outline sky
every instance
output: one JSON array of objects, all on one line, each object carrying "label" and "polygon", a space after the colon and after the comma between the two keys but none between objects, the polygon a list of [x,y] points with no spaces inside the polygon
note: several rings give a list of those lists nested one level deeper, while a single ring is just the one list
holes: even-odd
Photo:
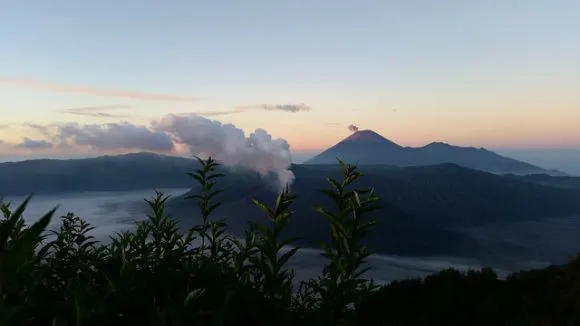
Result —
[{"label": "sky", "polygon": [[[485,147],[520,157],[543,157],[551,169],[559,164],[580,165],[580,0],[541,0],[433,1],[429,0],[371,1],[319,0],[271,1],[119,0],[79,1],[20,0],[3,2],[0,19],[0,37],[0,158],[92,155],[97,152],[124,151],[111,140],[105,149],[78,139],[80,131],[99,130],[101,135],[114,129],[124,138],[130,128],[143,138],[154,122],[170,114],[185,115],[193,113],[236,126],[248,134],[258,128],[287,141],[295,157],[303,158],[348,137],[350,124],[375,131],[400,144],[418,147],[437,140],[464,146]],[[52,146],[56,139],[72,143],[67,148]],[[551,161],[550,153],[569,153]]]}]

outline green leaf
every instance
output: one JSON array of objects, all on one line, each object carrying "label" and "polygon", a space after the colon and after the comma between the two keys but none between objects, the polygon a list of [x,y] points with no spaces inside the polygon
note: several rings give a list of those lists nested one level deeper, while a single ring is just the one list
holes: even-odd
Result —
[{"label": "green leaf", "polygon": [[343,190],[343,186],[335,180],[329,177],[327,177],[326,180],[328,183],[332,185],[336,192],[339,196],[342,194]]},{"label": "green leaf", "polygon": [[266,214],[269,218],[273,218],[275,215],[274,213],[268,206],[256,199],[252,199],[252,202]]},{"label": "green leaf", "polygon": [[217,174],[213,174],[209,176],[208,176],[206,180],[208,180],[208,181],[216,178],[225,177],[225,174],[219,173],[215,173]]},{"label": "green leaf", "polygon": [[191,173],[185,173],[189,176],[195,179],[198,183],[203,184],[204,184],[204,178],[201,176],[197,174]]},{"label": "green leaf", "polygon": [[294,248],[285,253],[281,256],[277,263],[276,269],[279,270],[284,266],[291,257],[295,255],[295,253],[300,249],[298,248]]},{"label": "green leaf", "polygon": [[198,289],[196,289],[188,293],[184,301],[184,307],[187,307],[192,300],[200,298],[204,294],[206,290],[202,288]]}]

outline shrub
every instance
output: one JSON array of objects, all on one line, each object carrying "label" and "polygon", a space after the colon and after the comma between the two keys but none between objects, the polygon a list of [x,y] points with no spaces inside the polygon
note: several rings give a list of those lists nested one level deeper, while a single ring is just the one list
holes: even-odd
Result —
[{"label": "shrub", "polygon": [[0,325],[91,325],[114,324],[155,325],[287,325],[299,323],[329,322],[333,325],[351,320],[350,307],[364,292],[373,289],[362,276],[364,269],[359,269],[371,251],[358,243],[372,227],[372,223],[363,221],[364,215],[376,207],[372,206],[377,199],[371,190],[348,190],[361,175],[354,166],[341,164],[343,180],[326,179],[332,187],[322,191],[336,202],[336,213],[317,208],[318,212],[328,220],[332,243],[322,245],[328,262],[320,278],[302,282],[298,288],[294,288],[294,272],[285,266],[299,248],[288,248],[295,239],[282,239],[281,234],[293,217],[291,207],[297,196],[287,188],[279,193],[273,206],[253,200],[268,218],[268,223],[251,222],[243,241],[228,235],[226,221],[212,219],[211,214],[222,204],[214,200],[219,192],[216,180],[224,176],[215,172],[218,163],[211,158],[200,161],[201,167],[188,175],[200,184],[199,193],[185,198],[197,202],[202,222],[182,233],[175,219],[165,213],[165,205],[169,197],[160,192],[146,200],[151,212],[145,221],[137,222],[135,230],[119,232],[111,236],[108,244],[100,244],[88,233],[94,228],[73,213],[62,216],[60,228],[55,231],[45,232],[55,210],[50,212],[31,226],[26,226],[22,217],[30,197],[13,211],[9,203],[1,205],[4,217],[0,225]]}]

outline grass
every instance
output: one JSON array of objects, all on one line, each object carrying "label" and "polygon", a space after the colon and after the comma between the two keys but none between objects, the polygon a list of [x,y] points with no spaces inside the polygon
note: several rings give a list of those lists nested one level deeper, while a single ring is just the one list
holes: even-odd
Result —
[{"label": "grass", "polygon": [[281,237],[283,229],[292,221],[292,205],[298,197],[287,188],[280,192],[272,206],[253,200],[268,218],[266,223],[250,223],[242,241],[229,235],[226,221],[212,219],[212,214],[221,204],[215,200],[220,191],[217,181],[225,176],[216,172],[217,163],[211,159],[200,161],[202,167],[188,175],[200,184],[199,193],[186,199],[196,203],[202,217],[202,223],[184,232],[180,231],[176,220],[165,213],[165,204],[169,197],[160,192],[146,200],[151,209],[147,220],[136,223],[136,229],[113,234],[108,244],[97,243],[89,234],[93,227],[72,213],[59,217],[62,223],[57,231],[45,231],[56,210],[51,211],[31,225],[26,225],[23,216],[30,197],[14,209],[9,202],[1,205],[4,218],[0,222],[0,325],[213,325],[580,325],[580,258],[567,265],[536,271],[516,273],[501,281],[490,268],[463,274],[450,269],[422,280],[407,280],[380,287],[364,277],[371,250],[359,243],[372,230],[375,223],[366,218],[368,213],[377,209],[378,196],[371,189],[356,189],[356,181],[362,176],[355,166],[339,163],[342,173],[341,180],[327,179],[329,188],[320,190],[335,203],[332,210],[315,206],[314,211],[327,221],[331,242],[319,244],[326,262],[322,274],[295,286],[294,272],[285,266],[299,248],[291,248],[295,239]]}]

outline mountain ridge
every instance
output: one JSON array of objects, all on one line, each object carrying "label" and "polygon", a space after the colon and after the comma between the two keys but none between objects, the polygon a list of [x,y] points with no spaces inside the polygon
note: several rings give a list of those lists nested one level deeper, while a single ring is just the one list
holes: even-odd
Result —
[{"label": "mountain ridge", "polygon": [[[504,176],[462,167],[456,164],[447,163],[428,166],[396,167],[385,165],[360,165],[362,176],[357,186],[364,188],[375,187],[384,209],[376,216],[382,226],[368,241],[379,251],[386,253],[417,255],[428,254],[449,254],[462,255],[471,252],[492,256],[499,252],[511,251],[513,255],[523,254],[519,248],[508,243],[493,244],[493,251],[484,250],[477,242],[486,240],[470,239],[461,229],[484,226],[489,223],[517,223],[533,220],[548,220],[580,215],[580,178],[557,178],[544,175],[535,177]],[[66,160],[37,160],[0,165],[0,197],[35,194],[50,194],[93,191],[113,191],[178,188],[196,191],[198,183],[184,174],[200,167],[195,159],[146,153],[135,154]],[[340,168],[334,163],[327,165],[290,165],[297,178],[290,187],[299,197],[290,235],[304,236],[305,240],[318,239],[327,232],[326,226],[311,208],[314,204],[329,207],[329,201],[317,191],[328,186],[323,177],[342,178]],[[225,190],[218,199],[224,202],[216,217],[227,217],[235,230],[242,230],[249,219],[263,216],[251,202],[251,198],[256,198],[270,205],[277,192],[256,172],[229,169],[221,165],[218,170],[228,175],[219,182],[218,187]],[[168,213],[183,217],[180,221],[184,226],[196,220],[191,204],[178,196],[168,202]],[[148,209],[141,199],[136,204]]]},{"label": "mountain ridge", "polygon": [[[88,158],[58,159],[36,159],[21,161],[0,163],[0,196],[27,195],[31,193],[42,194],[61,193],[83,191],[108,191],[131,190],[158,188],[183,188],[191,187],[194,183],[183,175],[199,167],[198,162],[192,158],[159,154],[146,152],[139,152],[119,155],[111,155]],[[580,187],[580,177],[555,177],[544,172],[527,174],[529,177],[509,173],[501,174],[530,183],[539,184],[554,187]],[[371,164],[359,161],[358,165],[364,172],[368,169],[378,171],[403,170],[412,166],[400,166],[384,164]],[[295,170],[305,167],[325,174],[330,166],[336,166],[337,162],[334,156],[330,164],[293,164],[288,168]],[[456,163],[441,163],[425,165],[421,167],[438,166]],[[223,173],[233,173],[231,169],[222,165]]]},{"label": "mountain ridge", "polygon": [[[471,253],[491,257],[501,254],[505,254],[536,259],[558,259],[563,257],[537,254],[508,241],[490,242],[486,238],[477,240],[465,236],[464,230],[484,227],[488,225],[524,223],[531,221],[548,221],[575,216],[580,219],[580,189],[539,184],[514,176],[508,177],[462,167],[455,164],[440,164],[442,165],[406,167],[391,169],[380,166],[370,166],[360,167],[363,174],[356,187],[362,189],[373,187],[380,196],[379,205],[383,208],[369,216],[379,222],[379,230],[370,237],[368,245],[385,254],[421,255],[448,254],[463,256]],[[325,236],[326,228],[322,218],[309,208],[314,205],[333,210],[332,203],[317,190],[328,187],[321,175],[341,179],[340,169],[335,165],[295,165],[293,170],[297,177],[291,189],[300,198],[292,208],[294,212],[287,236],[302,238],[300,245],[308,246],[311,240]],[[249,221],[262,219],[263,215],[250,199],[254,198],[272,206],[276,193],[260,183],[259,177],[230,175],[223,180],[224,192],[215,199],[224,204],[215,213],[214,218],[227,220],[234,230],[242,230]],[[179,220],[184,223],[195,223],[198,216],[190,211],[191,204],[179,197],[169,201],[168,211],[172,216],[187,217]],[[198,189],[194,187],[188,194],[195,193]],[[480,240],[487,244],[481,246]]]},{"label": "mountain ridge", "polygon": [[514,174],[518,175],[539,174],[562,175],[559,171],[552,171],[515,159],[500,155],[485,148],[467,147],[458,146],[442,142],[436,141],[420,147],[404,147],[371,130],[358,130],[312,158],[304,162],[304,164],[333,164],[338,157],[347,163],[370,164],[374,165],[379,164],[398,166],[422,166],[449,163],[453,163],[468,168],[499,174]]}]

